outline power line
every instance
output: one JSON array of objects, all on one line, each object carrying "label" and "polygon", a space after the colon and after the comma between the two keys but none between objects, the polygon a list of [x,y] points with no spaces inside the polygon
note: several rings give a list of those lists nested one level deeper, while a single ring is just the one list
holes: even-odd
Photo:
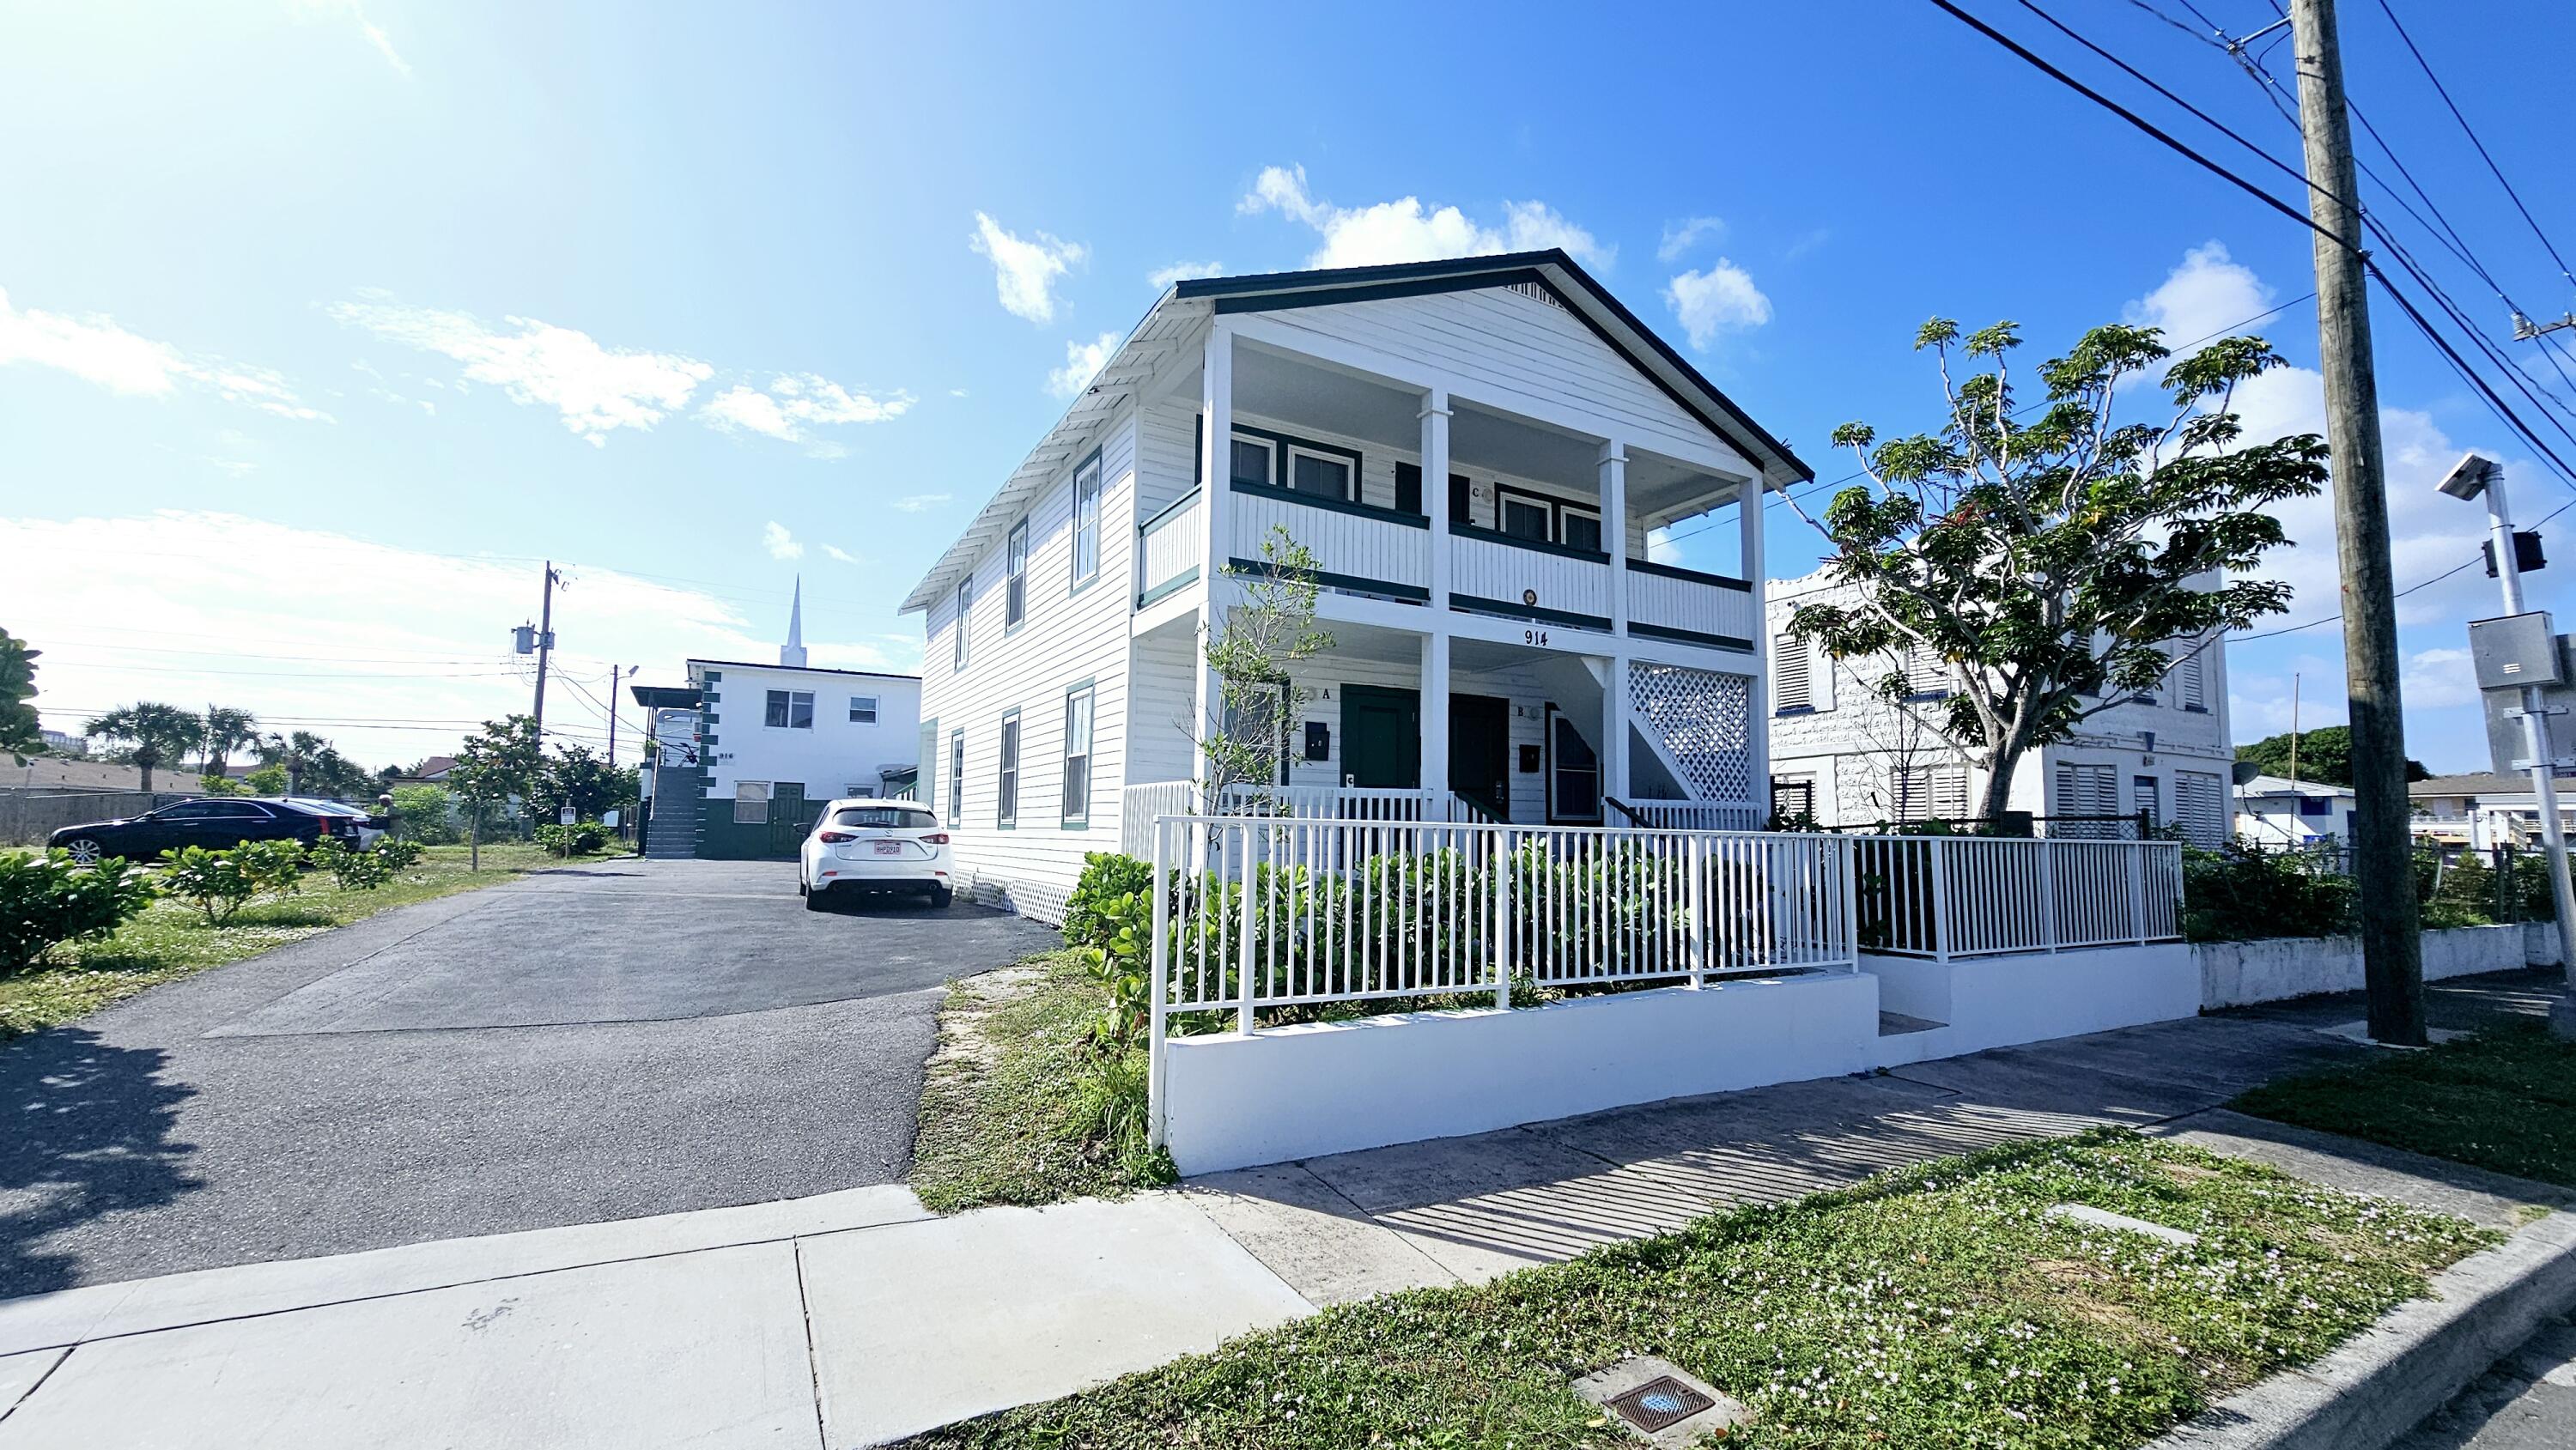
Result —
[{"label": "power line", "polygon": [[2378,0],[2379,7],[2462,130],[2567,281],[2576,285],[2576,274],[2571,274],[2566,263],[2485,146],[2386,0]]}]

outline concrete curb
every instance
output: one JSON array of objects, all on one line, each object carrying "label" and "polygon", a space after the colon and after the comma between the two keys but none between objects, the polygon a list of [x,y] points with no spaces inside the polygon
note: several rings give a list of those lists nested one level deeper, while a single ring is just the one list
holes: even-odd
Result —
[{"label": "concrete curb", "polygon": [[2534,1333],[2546,1320],[2576,1308],[2576,1214],[2561,1210],[2517,1230],[2503,1245],[2462,1261],[2432,1279],[2432,1298],[2406,1303],[2312,1365],[2275,1376],[2223,1402],[2207,1415],[2152,1442],[2147,1450],[2379,1450],[2402,1437]]}]

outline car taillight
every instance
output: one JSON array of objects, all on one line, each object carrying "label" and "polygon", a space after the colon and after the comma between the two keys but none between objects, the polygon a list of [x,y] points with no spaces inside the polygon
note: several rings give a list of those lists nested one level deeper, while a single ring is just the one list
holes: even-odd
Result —
[{"label": "car taillight", "polygon": [[944,832],[936,832],[916,838],[923,843],[933,845],[945,845],[950,843],[950,836]]},{"label": "car taillight", "polygon": [[842,843],[857,839],[854,833],[834,831],[825,831],[820,834],[819,840],[828,843]]}]

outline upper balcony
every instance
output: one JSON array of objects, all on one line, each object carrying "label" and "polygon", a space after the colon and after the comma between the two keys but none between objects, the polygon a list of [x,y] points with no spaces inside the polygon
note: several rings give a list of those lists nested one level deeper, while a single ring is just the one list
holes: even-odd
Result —
[{"label": "upper balcony", "polygon": [[[1746,578],[1740,513],[1751,482],[1697,462],[1455,396],[1434,412],[1423,393],[1267,347],[1239,343],[1232,359],[1225,489],[1211,539],[1203,478],[1140,520],[1140,605],[1195,585],[1209,570],[1253,566],[1277,529],[1308,551],[1330,600],[1418,606],[1440,603],[1455,612],[1544,629],[1613,635],[1622,621],[1629,637],[1749,653],[1758,635],[1758,604]],[[1696,538],[1697,569],[1654,560],[1673,534]],[[1203,440],[1209,410],[1184,396],[1171,405]],[[1425,488],[1424,458],[1446,450],[1445,482],[1436,493]]]}]

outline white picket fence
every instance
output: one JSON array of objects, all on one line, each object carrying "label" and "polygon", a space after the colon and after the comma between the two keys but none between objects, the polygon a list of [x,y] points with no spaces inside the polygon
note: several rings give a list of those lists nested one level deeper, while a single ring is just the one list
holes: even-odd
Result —
[{"label": "white picket fence", "polygon": [[2166,941],[2181,937],[2182,860],[2180,842],[1936,836],[1857,837],[1858,933],[1865,950],[1936,959]]},{"label": "white picket fence", "polygon": [[1826,835],[1635,830],[1427,821],[1165,816],[1153,828],[1155,922],[1152,967],[1153,1039],[1159,1049],[1171,1014],[1225,1011],[1248,1033],[1262,1007],[1408,998],[1479,997],[1507,1007],[1515,983],[1545,988],[1648,980],[1698,983],[1732,974],[1855,969],[1852,839]]},{"label": "white picket fence", "polygon": [[[1470,822],[1486,820],[1485,814],[1447,790],[1313,786],[1254,786],[1237,784],[1220,791],[1217,814],[1260,819],[1286,818],[1372,822]],[[1154,822],[1162,816],[1196,814],[1200,803],[1199,786],[1191,781],[1166,781],[1128,786],[1122,794],[1121,851],[1141,859],[1150,855]]]}]

